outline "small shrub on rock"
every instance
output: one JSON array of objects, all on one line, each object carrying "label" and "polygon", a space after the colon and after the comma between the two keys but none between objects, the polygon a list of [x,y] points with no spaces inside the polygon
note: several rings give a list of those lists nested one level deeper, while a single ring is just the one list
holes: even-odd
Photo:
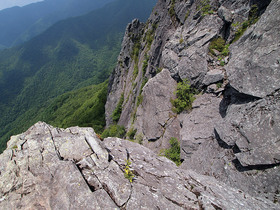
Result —
[{"label": "small shrub on rock", "polygon": [[183,81],[178,83],[176,93],[176,99],[171,99],[171,102],[173,106],[173,112],[178,113],[178,114],[185,110],[190,110],[192,107],[192,103],[195,99],[194,95],[195,91],[190,85],[188,81],[189,80],[183,80]]},{"label": "small shrub on rock", "polygon": [[180,142],[176,139],[178,138],[172,137],[169,142],[171,146],[169,149],[167,149],[163,150],[163,155],[174,162],[178,167],[181,163],[180,154]]},{"label": "small shrub on rock", "polygon": [[216,55],[215,54],[213,50],[214,49],[220,52],[222,52],[224,50],[225,46],[226,43],[224,39],[220,37],[217,38],[212,40],[209,46],[209,51],[212,55]]}]

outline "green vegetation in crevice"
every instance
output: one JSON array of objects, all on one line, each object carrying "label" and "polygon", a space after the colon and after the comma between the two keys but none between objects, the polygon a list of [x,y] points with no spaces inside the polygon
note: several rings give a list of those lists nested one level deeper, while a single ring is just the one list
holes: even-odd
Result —
[{"label": "green vegetation in crevice", "polygon": [[172,20],[176,18],[175,5],[175,1],[177,0],[171,0],[171,4],[169,10],[168,11],[170,16]]},{"label": "green vegetation in crevice", "polygon": [[135,121],[137,116],[136,115],[137,111],[137,107],[136,107],[133,112],[132,117],[132,123],[133,125]]},{"label": "green vegetation in crevice", "polygon": [[145,76],[142,80],[141,89],[139,94],[137,98],[137,105],[136,103],[137,108],[141,103],[142,105],[143,99],[143,94],[142,96],[143,88],[148,81],[148,78],[146,77]]},{"label": "green vegetation in crevice", "polygon": [[190,14],[190,10],[189,9],[185,15],[184,21],[186,21]]},{"label": "green vegetation in crevice", "polygon": [[182,34],[179,41],[179,44],[182,44],[184,41],[183,36],[182,38]]},{"label": "green vegetation in crevice", "polygon": [[224,39],[220,37],[219,37],[215,39],[213,39],[210,43],[209,47],[209,51],[212,55],[216,55],[215,54],[213,50],[214,49],[220,52],[221,52],[225,49],[226,43]]},{"label": "green vegetation in crevice", "polygon": [[122,107],[124,100],[124,93],[122,93],[118,103],[115,109],[112,114],[112,116],[111,116],[113,121],[116,123],[119,121],[122,111]]},{"label": "green vegetation in crevice", "polygon": [[192,109],[192,103],[195,99],[194,95],[195,95],[196,90],[191,87],[188,80],[186,79],[177,84],[177,90],[175,91],[176,97],[175,99],[171,99],[171,102],[173,106],[172,110],[173,112],[178,114],[185,110],[187,110],[187,111]]},{"label": "green vegetation in crevice", "polygon": [[238,27],[235,34],[234,39],[232,40],[232,44],[233,43],[240,39],[240,38],[244,33],[247,29],[249,27],[254,24],[259,20],[259,15],[258,17],[259,10],[257,5],[255,3],[251,8],[249,12],[248,19],[242,23],[237,22],[237,23],[232,24],[233,27]]},{"label": "green vegetation in crevice", "polygon": [[[229,49],[230,44],[226,44],[226,42],[223,38],[219,37],[214,39],[210,42],[209,49],[209,53],[214,56],[217,56],[218,58],[219,63],[220,61],[220,66],[224,66],[225,64],[225,60],[223,59],[229,55]],[[213,51],[216,50],[220,53],[217,54]]]},{"label": "green vegetation in crevice", "polygon": [[141,145],[143,144],[143,137],[144,137],[142,133],[137,133],[139,134],[136,134],[135,138],[135,142]]},{"label": "green vegetation in crevice", "polygon": [[159,66],[156,70],[156,74],[160,73],[163,69],[162,66],[160,69]]},{"label": "green vegetation in crevice", "polygon": [[148,57],[147,53],[145,53],[144,58],[143,64],[142,67],[142,76],[144,77],[146,73],[146,70],[148,66],[149,56]]},{"label": "green vegetation in crevice", "polygon": [[114,125],[110,125],[109,128],[105,129],[101,135],[102,140],[103,139],[109,137],[113,137],[124,138],[126,133],[125,128],[126,127],[115,124],[112,124]]},{"label": "green vegetation in crevice", "polygon": [[142,105],[143,100],[143,96],[144,95],[140,94],[139,95],[137,98],[137,105],[136,103],[137,108],[141,103]]},{"label": "green vegetation in crevice", "polygon": [[210,0],[201,0],[199,4],[197,6],[197,10],[200,11],[201,11],[202,15],[203,16],[210,15],[208,14],[213,14],[214,12],[210,3]]},{"label": "green vegetation in crevice", "polygon": [[135,89],[138,83],[137,82],[133,82],[132,87],[133,91]]},{"label": "green vegetation in crevice", "polygon": [[132,51],[132,55],[131,55],[134,61],[134,67],[132,79],[134,82],[137,77],[139,72],[138,64],[139,62],[139,57],[141,46],[141,41],[140,43],[141,37],[141,36],[134,37],[134,35],[132,39],[132,40],[134,44],[133,47]]},{"label": "green vegetation in crevice", "polygon": [[131,94],[132,96],[132,91],[131,89],[127,97],[126,96],[126,100],[124,102],[123,106],[125,106],[128,102],[130,98]]},{"label": "green vegetation in crevice", "polygon": [[145,77],[142,79],[141,90],[140,95],[143,91],[143,88],[148,81],[148,79],[149,78]]},{"label": "green vegetation in crevice", "polygon": [[138,64],[136,62],[134,65],[133,78],[132,79],[134,82],[137,77],[139,72]]},{"label": "green vegetation in crevice", "polygon": [[[153,23],[151,29],[147,30],[147,31],[144,36],[143,39],[145,42],[146,40],[147,51],[149,51],[151,47],[153,40],[154,42],[155,32],[158,26],[158,24]],[[146,27],[150,26],[148,25],[148,23]]]},{"label": "green vegetation in crevice", "polygon": [[140,39],[137,39],[133,46],[132,55],[132,57],[135,62],[136,65],[138,63],[138,59],[140,58],[138,58],[141,46]]},{"label": "green vegetation in crevice", "polygon": [[128,131],[126,135],[128,139],[133,140],[135,136],[136,132],[137,134],[137,129],[133,129],[135,128],[132,126],[131,127]]},{"label": "green vegetation in crevice", "polygon": [[162,155],[173,161],[177,166],[181,165],[182,161],[181,163],[180,152],[180,143],[177,138],[173,137],[171,137],[169,143],[170,143],[170,147],[169,149],[165,149],[161,150],[160,155]]},{"label": "green vegetation in crevice", "polygon": [[[143,88],[148,81],[148,78],[145,76],[144,76],[146,73],[146,69],[148,65],[148,62],[149,58],[146,53],[145,55],[145,60],[143,61],[142,70],[142,76],[143,76],[141,85],[140,90],[140,92],[136,99],[136,106],[132,115],[132,124],[135,122],[136,118],[136,114],[138,107],[142,104],[143,100],[143,94],[142,96]],[[137,85],[137,84],[135,81],[133,84],[133,90]],[[135,103],[135,100],[132,102]]]},{"label": "green vegetation in crevice", "polygon": [[224,83],[220,82],[216,84],[217,88],[221,88],[223,84]]},{"label": "green vegetation in crevice", "polygon": [[[230,44],[226,44],[226,42],[223,38],[219,37],[212,40],[209,45],[209,53],[214,56],[219,56],[218,57],[219,62],[220,60],[220,65],[223,66],[225,65],[225,61],[223,59],[227,56],[229,55],[229,48]],[[216,50],[220,53],[218,55],[213,51]]]}]

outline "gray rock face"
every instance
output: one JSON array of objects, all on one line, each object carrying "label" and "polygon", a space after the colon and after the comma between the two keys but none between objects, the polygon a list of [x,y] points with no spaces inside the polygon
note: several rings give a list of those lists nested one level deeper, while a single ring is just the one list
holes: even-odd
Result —
[{"label": "gray rock face", "polygon": [[261,17],[257,23],[246,31],[242,38],[231,46],[231,55],[229,63],[226,69],[231,86],[240,92],[249,95],[262,98],[272,93],[280,88],[280,44],[279,40],[280,34],[280,5],[279,1],[272,1],[267,10]]},{"label": "gray rock face", "polygon": [[[203,208],[208,209],[218,208],[225,209],[280,209],[277,205],[268,200],[260,198],[255,198],[243,192],[216,181],[213,177],[203,176],[191,171],[179,169],[174,163],[167,159],[156,155],[150,150],[138,144],[115,138],[108,138],[101,142],[96,136],[92,129],[75,127],[66,129],[58,129],[44,123],[40,122],[33,126],[26,132],[12,138],[9,142],[9,146],[0,157],[0,209],[143,209],[199,209]],[[124,177],[124,168],[128,157],[132,163],[130,169],[135,175],[132,183]]]},{"label": "gray rock face", "polygon": [[[243,180],[242,176],[254,177],[244,184],[243,182],[236,181],[234,185],[253,194],[259,193],[275,201],[279,201],[279,193],[280,179],[278,174],[280,174],[279,161],[280,148],[279,139],[280,134],[279,125],[279,81],[280,77],[279,70],[279,65],[275,61],[279,55],[279,40],[279,27],[277,23],[279,20],[278,16],[280,3],[277,1],[272,1],[258,22],[246,31],[239,41],[233,44],[231,48],[231,52],[230,61],[226,68],[228,79],[230,84],[227,89],[222,103],[220,105],[220,109],[224,119],[216,123],[215,129],[217,133],[217,139],[227,148],[232,148],[234,153],[231,161],[236,164],[236,169],[243,173],[238,174],[233,171],[227,172],[233,181],[238,177]],[[260,170],[260,174],[255,172]],[[254,185],[253,189],[250,185]]]},{"label": "gray rock face", "polygon": [[208,86],[208,85],[216,83],[222,81],[224,78],[224,73],[223,71],[218,69],[215,69],[211,71],[208,71],[202,83],[203,85]]},{"label": "gray rock face", "polygon": [[221,6],[218,10],[218,14],[220,18],[224,20],[225,22],[230,23],[232,22],[233,18],[233,13],[229,10],[223,6]]},{"label": "gray rock face", "polygon": [[[140,38],[142,34],[145,25],[138,20],[134,19],[132,23],[127,26],[124,38],[122,44],[122,49],[118,59],[119,64],[114,70],[110,77],[109,82],[109,87],[106,105],[105,108],[106,120],[106,124],[109,125],[113,123],[111,116],[119,101],[122,94],[125,94],[125,98],[129,97],[129,92],[125,91],[133,86],[125,79],[129,77],[131,78],[133,73],[134,67],[134,62],[131,56],[136,40]],[[133,109],[132,103],[131,99],[128,104],[128,109],[125,116],[121,118],[129,118],[127,115],[130,111],[131,113]]]},{"label": "gray rock face", "polygon": [[160,149],[169,147],[169,137],[175,137],[179,140],[179,129],[180,127],[179,122],[175,115],[171,110],[172,106],[170,99],[174,97],[174,93],[176,89],[177,85],[176,81],[172,79],[168,70],[164,69],[159,73],[154,78],[150,79],[143,89],[143,101],[139,107],[138,107],[136,115],[137,119],[134,126],[137,130],[137,132],[143,134],[144,138],[144,145],[158,153]]},{"label": "gray rock face", "polygon": [[215,127],[221,139],[226,143],[231,146],[235,145],[239,148],[240,152],[236,154],[236,156],[243,166],[256,165],[260,165],[279,164],[280,160],[279,156],[280,146],[279,138],[280,134],[280,130],[279,126],[280,120],[280,103],[279,92],[272,96],[258,101],[240,105],[232,105],[228,108],[226,117],[220,124]]},{"label": "gray rock face", "polygon": [[[119,123],[127,128],[133,127],[137,129],[137,133],[143,135],[145,146],[157,152],[162,148],[168,147],[168,141],[170,137],[177,137],[181,143],[181,154],[184,161],[181,168],[194,170],[199,173],[212,176],[230,185],[255,195],[266,197],[275,202],[279,202],[279,153],[279,92],[279,38],[279,1],[261,0],[213,0],[209,2],[211,9],[205,12],[201,9],[206,1],[175,1],[174,5],[171,0],[164,1],[160,0],[151,15],[145,26],[135,22],[128,27],[118,65],[112,77],[106,110],[106,118],[109,119],[123,92],[125,100]],[[192,112],[174,117],[171,111],[172,107],[169,100],[176,85],[173,79],[177,81],[187,78],[193,85],[208,93],[199,96],[194,103]],[[214,38],[221,37],[229,44],[233,40],[237,31],[244,21],[249,20],[251,7],[256,4],[259,9],[257,13],[261,16],[258,22],[250,27],[239,40],[230,46],[230,55],[223,58],[221,52],[216,51],[216,57],[209,54],[209,44]],[[138,59],[132,56],[134,43],[128,32],[135,32],[140,41],[140,45]],[[143,99],[142,103],[137,107],[137,101],[141,95]],[[222,88],[218,88],[216,83],[223,80]],[[146,79],[149,80],[142,90],[141,86]],[[106,124],[112,123],[108,119]]]},{"label": "gray rock face", "polygon": [[213,95],[209,94],[203,94],[205,95],[198,96],[193,103],[193,109],[191,113],[187,114],[181,114],[180,118],[182,118],[182,128],[180,132],[181,138],[181,158],[184,159],[184,165],[188,165],[191,158],[194,153],[202,146],[204,142],[208,141],[212,141],[214,138],[214,130],[215,122],[221,121],[221,117],[219,111],[219,104],[222,100]]},{"label": "gray rock face", "polygon": [[[94,143],[93,149],[89,144],[87,139],[91,139],[93,142],[98,140],[93,130],[88,128],[71,128],[64,130],[54,128],[44,123],[37,123],[26,132],[20,135],[12,137],[8,144],[8,148],[0,157],[1,182],[0,187],[0,208],[3,209],[88,209],[95,205],[98,209],[117,207],[108,194],[104,189],[98,189],[94,192],[91,191],[84,176],[79,170],[78,163],[87,159],[96,164],[101,164],[109,153],[105,149],[100,147],[99,143]],[[96,159],[97,153],[100,159]],[[108,160],[105,164],[109,165]]]},{"label": "gray rock face", "polygon": [[208,70],[207,56],[208,50],[208,44],[219,32],[222,28],[223,22],[219,17],[215,16],[207,16],[202,19],[200,19],[195,22],[191,22],[191,26],[189,25],[190,23],[186,21],[185,25],[178,28],[174,34],[170,39],[171,39],[165,46],[165,48],[162,54],[163,57],[164,67],[168,69],[171,73],[173,77],[179,76],[179,78],[183,79],[187,78],[193,85],[200,86]]},{"label": "gray rock face", "polygon": [[219,105],[223,104],[219,98],[209,94],[204,94],[194,101],[194,107],[192,112],[186,115],[181,114],[180,119],[182,119],[181,140],[181,157],[185,160],[180,167],[194,170],[198,173],[212,176],[230,185],[255,195],[266,197],[276,202],[279,200],[280,172],[278,157],[279,151],[278,138],[279,140],[279,130],[277,124],[279,116],[279,103],[279,95],[247,104],[232,105],[228,108],[226,117],[222,118],[219,112]]},{"label": "gray rock face", "polygon": [[[168,71],[162,69],[162,51],[165,44],[175,28],[173,21],[167,11],[170,7],[169,2],[159,0],[146,24],[131,24],[127,28],[119,58],[119,63],[112,75],[110,81],[108,99],[106,105],[106,121],[108,126],[112,123],[111,116],[122,94],[124,95],[124,102],[122,108],[122,112],[118,124],[125,126],[128,131],[131,128],[137,129],[137,135],[144,135],[144,144],[150,148],[157,152],[162,148],[170,147],[168,142],[171,137],[175,137],[179,138],[179,131],[180,127],[179,122],[172,114],[171,107],[170,98],[174,96],[174,91],[177,83],[170,77]],[[182,2],[181,6],[176,6],[176,10],[180,10],[183,13],[186,9],[190,7],[190,3],[186,4]],[[138,57],[132,56],[136,47],[139,49]],[[151,85],[147,90],[143,88],[146,81]],[[138,101],[142,98],[143,102],[139,105]],[[155,82],[154,77],[160,80]],[[151,87],[156,89],[151,91]],[[147,80],[153,80],[151,83]],[[153,97],[149,96],[151,93]]]}]

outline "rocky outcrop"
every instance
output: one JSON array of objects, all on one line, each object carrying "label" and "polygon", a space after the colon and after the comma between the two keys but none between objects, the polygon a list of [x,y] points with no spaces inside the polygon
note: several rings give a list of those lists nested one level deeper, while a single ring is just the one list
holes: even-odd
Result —
[{"label": "rocky outcrop", "polygon": [[231,55],[229,63],[226,68],[230,85],[239,92],[256,97],[263,98],[271,94],[276,90],[280,90],[280,54],[279,47],[280,27],[279,25],[280,19],[279,15],[280,7],[279,1],[272,1],[267,10],[260,18],[257,23],[248,29],[240,40],[232,45],[231,46]]},{"label": "rocky outcrop", "polygon": [[[229,62],[224,69],[228,83],[221,102],[204,107],[204,102],[197,99],[194,103],[194,108],[190,114],[182,116],[183,120],[181,134],[182,157],[184,161],[181,168],[192,169],[199,173],[213,176],[222,181],[252,194],[267,197],[275,202],[279,201],[280,170],[279,165],[279,117],[279,67],[277,60],[279,53],[279,39],[273,36],[279,37],[278,21],[279,11],[279,1],[272,1],[265,13],[263,8],[271,1],[261,2],[256,1],[251,3],[258,4],[260,12],[264,12],[256,24],[251,26],[237,42],[231,44]],[[228,10],[231,6],[225,4],[226,10],[223,6],[219,8],[218,14],[224,20],[236,17],[236,13],[232,11],[233,16],[229,17]],[[204,85],[211,84],[210,79],[214,78],[209,70],[204,78]],[[217,117],[211,116],[213,107]],[[199,136],[208,136],[207,142]],[[208,64],[208,68],[213,66]],[[200,99],[207,96],[203,95]],[[207,90],[211,89],[210,85]]]},{"label": "rocky outcrop", "polygon": [[[132,129],[137,129],[139,135],[145,134],[148,140],[155,140],[154,144],[149,144],[151,149],[157,151],[159,146],[166,145],[166,139],[179,136],[180,125],[177,122],[172,125],[174,132],[165,132],[165,137],[161,138],[163,132],[159,124],[163,125],[160,121],[157,126],[151,126],[152,129],[146,129],[141,126],[149,123],[149,118],[143,116],[143,110],[156,110],[157,108],[149,103],[139,105],[139,99],[148,100],[142,94],[145,83],[163,69],[168,70],[172,78],[177,82],[184,79],[188,79],[192,85],[200,89],[207,89],[207,87],[216,83],[223,82],[227,77],[225,70],[220,64],[228,62],[228,56],[221,61],[217,57],[209,56],[209,44],[214,38],[221,37],[229,42],[233,39],[236,31],[236,27],[232,27],[231,23],[238,25],[237,23],[247,20],[252,3],[247,1],[219,1],[215,0],[211,1],[167,1],[159,0],[150,17],[146,24],[142,24],[135,20],[127,27],[122,45],[122,49],[118,60],[118,64],[111,76],[108,95],[108,99],[106,105],[106,118],[107,126],[113,123],[112,116],[114,110],[123,96],[122,112],[117,123],[125,126],[127,130]],[[157,104],[165,104],[170,109],[165,112],[172,112],[169,99],[159,96]],[[151,112],[157,113],[157,119],[166,119],[166,114],[159,110]],[[166,89],[174,90],[174,86],[168,86],[171,82],[166,82]],[[209,92],[215,92],[218,88],[209,87]]]},{"label": "rocky outcrop", "polygon": [[[203,18],[199,18],[193,21],[186,20],[185,24],[182,26],[177,28],[173,36],[170,37],[171,40],[166,44],[163,52],[162,53],[164,63],[164,67],[168,69],[171,73],[174,78],[179,79],[188,79],[194,86],[198,87],[202,87],[202,82],[208,70],[208,64],[207,60],[208,54],[208,45],[211,40],[217,36],[222,29],[223,25],[223,21],[217,16],[206,16]],[[190,11],[194,11],[195,5]]]},{"label": "rocky outcrop", "polygon": [[[235,0],[183,1],[159,0],[148,21],[145,25],[135,21],[128,27],[119,59],[119,63],[126,63],[126,65],[118,65],[111,77],[111,84],[106,107],[107,122],[109,126],[112,113],[123,93],[124,99],[121,116],[118,123],[125,126],[128,130],[132,128],[136,130],[138,135],[143,137],[143,145],[156,152],[168,147],[170,137],[176,137],[181,143],[181,157],[184,161],[181,168],[194,170],[199,173],[213,176],[221,181],[255,195],[266,197],[279,203],[279,163],[280,148],[279,143],[279,86],[280,82],[279,39],[279,0]],[[175,97],[174,92],[177,82],[187,78],[193,86],[200,90],[202,94],[194,100],[192,112],[178,114],[173,113],[170,98]],[[209,45],[219,37],[224,40],[223,52],[214,49],[210,52]],[[131,32],[135,32],[135,36],[131,36]],[[134,54],[137,48],[138,55]]]},{"label": "rocky outcrop", "polygon": [[[127,27],[117,65],[110,77],[108,99],[106,105],[106,121],[108,126],[113,123],[112,115],[118,104],[122,102],[120,117],[116,122],[128,129],[136,129],[136,136],[143,138],[142,145],[115,138],[108,138],[101,142],[92,129],[75,127],[64,129],[54,128],[44,123],[38,123],[22,134],[12,137],[8,144],[8,148],[0,157],[0,207],[4,209],[93,209],[136,209],[140,208],[163,209],[279,209],[280,175],[280,131],[279,52],[279,20],[280,0],[217,0],[183,1],[159,0],[146,24],[135,20]],[[196,98],[191,111],[175,114],[172,110],[170,99],[174,98],[177,82],[187,78],[193,86],[202,92]],[[168,142],[171,137],[176,137],[180,141],[182,164],[179,169],[171,160],[156,155],[161,149],[169,146]],[[209,44],[218,37],[223,38],[230,52],[223,54],[217,50],[209,53]],[[124,177],[125,169],[133,173],[130,177],[132,182]],[[248,25],[250,21],[253,15],[254,21]],[[128,158],[132,163],[129,167]]]},{"label": "rocky outcrop", "polygon": [[[274,36],[279,37],[279,12],[280,5],[279,1],[272,1],[267,10],[256,24],[249,28],[237,42],[231,45],[231,54],[229,63],[226,67],[226,71],[228,75],[229,85],[226,90],[223,101],[220,105],[220,110],[224,119],[216,123],[215,130],[217,133],[217,139],[223,143],[228,148],[233,148],[234,155],[231,161],[236,165],[236,169],[242,172],[238,174],[232,171],[230,174],[235,173],[234,177],[247,176],[252,177],[246,184],[236,181],[235,186],[255,194],[260,193],[274,201],[279,201],[280,169],[280,152],[279,135],[280,137],[279,122],[280,111],[279,108],[279,90],[280,68],[277,62],[277,57],[279,57],[279,39]],[[241,180],[245,178],[238,178]]]},{"label": "rocky outcrop", "polygon": [[[0,209],[138,209],[142,208],[153,209],[254,209],[280,209],[277,205],[268,200],[260,198],[255,198],[243,192],[216,181],[213,177],[203,176],[189,170],[179,169],[174,163],[167,159],[156,155],[150,150],[136,143],[116,138],[108,138],[103,141],[99,140],[92,129],[75,127],[64,129],[55,128],[40,121],[24,133],[17,136],[13,136],[8,143],[8,147],[0,157]],[[124,171],[128,158],[132,163],[129,167],[134,177],[132,182],[125,178]]]},{"label": "rocky outcrop", "polygon": [[[123,116],[120,117],[126,120],[130,118],[129,114],[133,111],[133,101],[135,101],[136,96],[132,96],[132,94],[127,90],[131,90],[133,85],[131,81],[133,76],[134,66],[135,66],[132,54],[134,50],[134,45],[136,45],[140,38],[144,30],[145,24],[141,23],[135,19],[132,23],[127,26],[124,38],[122,44],[122,49],[119,56],[118,60],[118,64],[114,70],[110,77],[108,95],[106,105],[106,124],[108,125],[113,123],[112,114],[120,99],[123,93],[127,103],[127,109],[123,108]],[[134,94],[137,92],[134,90]]]}]

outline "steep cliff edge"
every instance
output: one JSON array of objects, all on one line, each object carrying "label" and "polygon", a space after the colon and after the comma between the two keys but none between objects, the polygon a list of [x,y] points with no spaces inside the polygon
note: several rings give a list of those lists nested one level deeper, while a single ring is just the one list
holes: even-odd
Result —
[{"label": "steep cliff edge", "polygon": [[[108,138],[103,141],[99,139],[91,128],[85,128],[73,127],[65,129],[55,128],[40,121],[24,133],[12,137],[8,143],[8,147],[0,157],[0,209],[144,209],[257,209],[279,209],[279,206],[268,200],[251,196],[239,190],[230,187],[210,177],[200,175],[190,170],[184,170],[179,168],[171,161],[154,153],[150,150],[138,144],[129,141],[116,138]],[[131,175],[125,177],[126,171]]]},{"label": "steep cliff edge", "polygon": [[[280,182],[280,156],[279,103],[280,57],[279,22],[280,1],[240,0],[207,0],[193,1],[159,0],[146,24],[134,20],[127,28],[119,58],[119,64],[111,76],[106,111],[106,118],[107,124],[116,123],[126,126],[127,130],[133,129],[138,131],[136,135],[143,137],[143,145],[158,153],[163,148],[168,148],[170,137],[175,137],[180,140],[182,164],[181,168],[194,170],[199,173],[212,176],[232,186],[243,190],[253,195],[263,196],[275,202],[279,202]],[[173,113],[171,99],[176,97],[174,93],[178,82],[188,78],[191,85],[202,92],[194,101],[192,110],[178,114]],[[111,119],[118,104],[123,108],[119,110],[119,117]]]}]

